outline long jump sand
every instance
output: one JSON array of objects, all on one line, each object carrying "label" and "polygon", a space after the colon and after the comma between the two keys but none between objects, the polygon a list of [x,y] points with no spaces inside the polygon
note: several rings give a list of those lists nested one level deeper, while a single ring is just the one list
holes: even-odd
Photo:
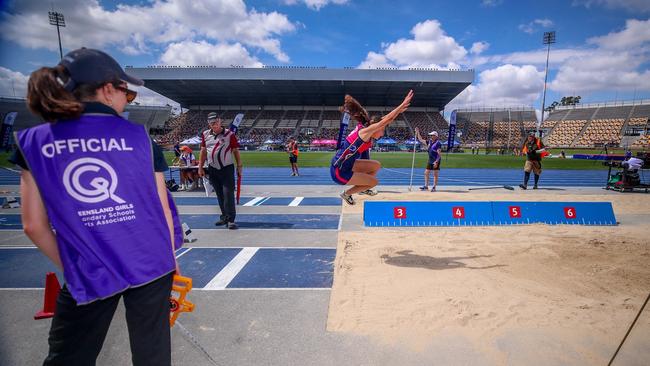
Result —
[{"label": "long jump sand", "polygon": [[[369,199],[378,200],[429,200],[452,201],[524,200],[539,201],[611,201],[621,225],[614,227],[598,227],[538,224],[512,227],[389,228],[365,228],[359,225],[339,233],[334,282],[329,307],[328,330],[366,335],[391,345],[399,344],[422,354],[435,347],[442,337],[462,337],[481,356],[481,364],[543,364],[606,365],[650,290],[650,195],[600,192],[592,190],[592,194],[549,191],[476,191],[469,193],[422,192],[382,194]],[[618,358],[626,364],[647,365],[650,359],[650,309],[646,309]],[[360,199],[357,205],[344,207],[343,212],[347,220],[361,220],[363,206]]]}]

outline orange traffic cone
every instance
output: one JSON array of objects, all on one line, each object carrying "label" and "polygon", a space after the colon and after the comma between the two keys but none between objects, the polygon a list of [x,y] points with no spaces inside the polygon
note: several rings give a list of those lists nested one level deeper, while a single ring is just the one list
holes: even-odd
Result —
[{"label": "orange traffic cone", "polygon": [[41,319],[50,318],[54,316],[56,305],[56,301],[61,287],[57,278],[56,274],[52,272],[48,272],[46,275],[46,283],[44,297],[44,303],[43,310],[39,311],[34,315],[34,319]]}]

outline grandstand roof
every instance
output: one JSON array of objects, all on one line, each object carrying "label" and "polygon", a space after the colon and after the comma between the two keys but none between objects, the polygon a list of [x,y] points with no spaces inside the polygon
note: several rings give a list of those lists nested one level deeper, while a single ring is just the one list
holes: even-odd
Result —
[{"label": "grandstand roof", "polygon": [[128,67],[128,72],[144,80],[146,87],[180,103],[184,107],[199,105],[284,105],[336,106],[341,105],[343,94],[351,94],[365,106],[390,106],[399,104],[409,89],[414,89],[416,96],[412,103],[412,107],[427,107],[441,109],[474,81],[474,71],[444,71],[429,69],[412,69],[408,70],[388,69],[342,69],[283,67],[250,68],[184,67],[156,67],[138,68]]}]

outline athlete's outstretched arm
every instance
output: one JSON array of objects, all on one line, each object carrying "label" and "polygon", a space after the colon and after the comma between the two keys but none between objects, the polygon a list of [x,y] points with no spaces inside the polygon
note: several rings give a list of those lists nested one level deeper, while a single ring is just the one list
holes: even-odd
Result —
[{"label": "athlete's outstretched arm", "polygon": [[413,96],[413,92],[411,89],[404,99],[402,103],[382,118],[379,122],[364,128],[359,131],[359,137],[364,141],[368,141],[373,134],[380,130],[382,130],[392,122],[396,118],[402,113],[407,110],[410,105],[411,100]]}]

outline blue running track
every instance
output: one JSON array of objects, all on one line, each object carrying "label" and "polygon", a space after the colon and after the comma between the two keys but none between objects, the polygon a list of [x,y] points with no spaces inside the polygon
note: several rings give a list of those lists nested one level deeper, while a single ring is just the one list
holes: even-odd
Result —
[{"label": "blue running track", "polygon": [[[301,176],[295,177],[289,176],[287,168],[244,168],[242,185],[333,185],[328,168],[301,168]],[[439,185],[472,186],[510,185],[515,186],[522,182],[523,173],[521,169],[448,169],[443,168],[440,173]],[[544,170],[540,182],[541,186],[601,187],[605,185],[607,170]],[[381,185],[409,185],[410,175],[410,168],[384,168],[377,174]],[[5,169],[0,169],[0,185],[19,185],[19,173]],[[416,167],[413,181],[413,185],[421,185],[423,181],[422,167]],[[173,171],[173,177],[179,182],[178,171]],[[166,179],[170,176],[167,172]]]},{"label": "blue running track", "polygon": [[[333,277],[333,264],[335,257],[335,248],[255,248],[255,253],[242,268],[231,273],[231,277],[224,288],[239,289],[278,288],[284,289],[297,288],[331,288]],[[1,248],[0,253],[0,288],[7,289],[32,288],[43,288],[46,272],[55,272],[62,284],[63,276],[48,259],[35,248]],[[224,270],[235,257],[241,252],[243,248],[184,248],[177,251],[178,262],[183,274],[193,279],[193,287],[199,289],[204,288],[207,284]]]},{"label": "blue running track", "polygon": [[[336,214],[237,214],[236,221],[240,229],[294,229],[317,230],[338,230],[340,215]],[[181,214],[181,221],[188,224],[193,229],[225,229],[225,225],[218,228],[213,224],[218,220],[218,214]],[[20,214],[0,214],[0,230],[22,230],[21,218]]]}]

